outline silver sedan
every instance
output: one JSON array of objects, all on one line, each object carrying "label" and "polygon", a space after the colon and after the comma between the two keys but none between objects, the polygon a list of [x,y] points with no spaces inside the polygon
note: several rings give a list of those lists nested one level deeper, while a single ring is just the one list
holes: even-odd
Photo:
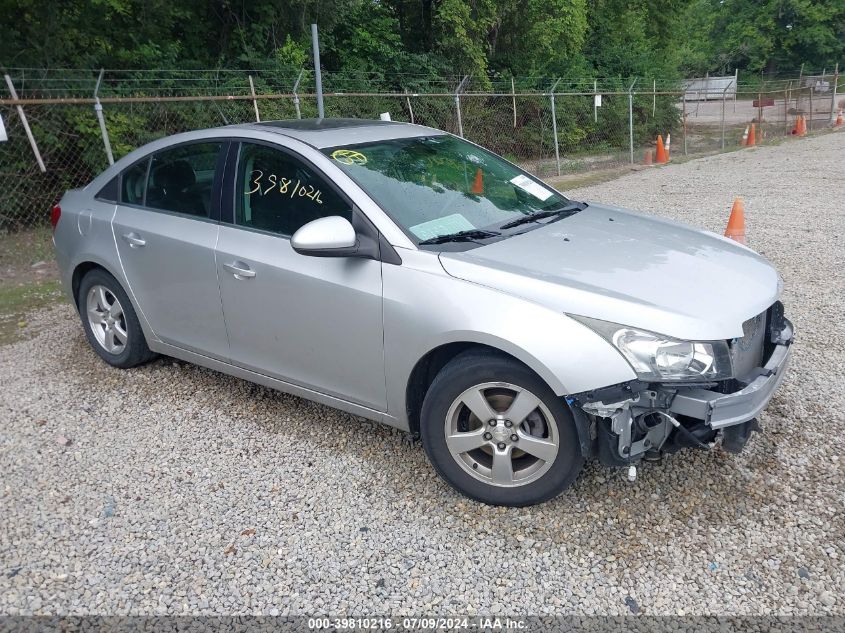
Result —
[{"label": "silver sedan", "polygon": [[192,132],[161,139],[130,153],[82,189],[68,191],[52,212],[55,248],[63,279],[93,350],[114,367],[130,368],[163,353],[395,426],[419,437],[435,469],[458,491],[486,503],[517,506],[547,501],[573,482],[588,457],[634,471],[640,460],[687,447],[741,450],[757,425],[756,419],[785,374],[793,331],[780,303],[781,281],[772,266],[753,251],[719,236],[611,207],[574,201],[495,154],[453,135],[422,126],[378,121],[323,119],[246,124]]}]

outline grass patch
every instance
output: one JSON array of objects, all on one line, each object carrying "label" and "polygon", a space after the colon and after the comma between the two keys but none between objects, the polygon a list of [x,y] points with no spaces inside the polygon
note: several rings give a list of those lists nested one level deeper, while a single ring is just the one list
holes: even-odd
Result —
[{"label": "grass patch", "polygon": [[545,181],[554,187],[564,192],[568,190],[599,184],[610,181],[635,171],[635,167],[628,166],[611,168],[580,173],[545,178]]},{"label": "grass patch", "polygon": [[65,296],[61,288],[60,282],[53,280],[46,280],[11,286],[0,286],[0,345],[7,344],[21,339],[30,314],[39,309],[51,306],[61,302]]},{"label": "grass patch", "polygon": [[28,268],[37,262],[53,260],[52,233],[50,227],[39,227],[10,233],[0,233],[0,270],[11,267],[19,267]]}]

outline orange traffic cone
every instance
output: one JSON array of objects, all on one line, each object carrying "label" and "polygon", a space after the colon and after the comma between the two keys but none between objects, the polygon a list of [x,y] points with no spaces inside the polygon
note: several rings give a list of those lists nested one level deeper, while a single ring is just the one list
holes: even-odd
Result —
[{"label": "orange traffic cone", "polygon": [[796,116],[796,119],[795,124],[792,130],[791,131],[791,135],[798,135],[799,133],[799,118],[801,117]]},{"label": "orange traffic cone", "polygon": [[806,117],[802,114],[799,118],[799,136],[804,136],[807,134],[807,130]]},{"label": "orange traffic cone", "polygon": [[663,142],[662,135],[658,135],[657,139],[656,156],[656,162],[659,164],[664,164],[668,162],[668,156],[665,148]]},{"label": "orange traffic cone", "polygon": [[649,149],[645,151],[644,155],[643,164],[647,166],[653,166],[653,150]]},{"label": "orange traffic cone", "polygon": [[755,123],[751,122],[750,129],[747,139],[747,146],[756,146],[756,132]]},{"label": "orange traffic cone", "polygon": [[482,195],[484,192],[483,181],[483,177],[481,169],[477,167],[477,170],[472,187],[470,193],[477,195]]},{"label": "orange traffic cone", "polygon": [[744,245],[746,244],[745,233],[744,205],[742,197],[736,197],[731,210],[729,220],[724,235],[729,238],[734,240]]},{"label": "orange traffic cone", "polygon": [[839,127],[843,125],[845,122],[843,119],[843,115],[842,110],[839,110],[835,122],[835,127]]},{"label": "orange traffic cone", "polygon": [[744,131],[740,142],[741,146],[745,147],[748,143],[749,132],[749,128],[747,125]]}]

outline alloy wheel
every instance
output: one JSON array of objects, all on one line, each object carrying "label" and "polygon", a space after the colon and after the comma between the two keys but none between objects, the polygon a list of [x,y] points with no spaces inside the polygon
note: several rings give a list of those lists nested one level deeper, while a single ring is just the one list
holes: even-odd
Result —
[{"label": "alloy wheel", "polygon": [[561,442],[553,415],[539,398],[528,390],[510,383],[496,382],[476,385],[466,390],[454,400],[447,414],[445,424],[446,444],[452,456],[462,469],[476,479],[493,486],[510,487],[526,485],[542,477],[554,463]]},{"label": "alloy wheel", "polygon": [[88,292],[86,301],[87,317],[90,328],[94,336],[103,349],[112,354],[117,355],[123,352],[128,340],[126,321],[123,309],[117,297],[106,287],[102,285],[93,285]]}]

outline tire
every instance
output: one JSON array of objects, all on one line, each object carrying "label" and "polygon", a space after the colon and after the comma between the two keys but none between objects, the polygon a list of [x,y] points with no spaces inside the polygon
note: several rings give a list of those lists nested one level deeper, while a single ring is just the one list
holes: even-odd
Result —
[{"label": "tire", "polygon": [[532,370],[515,360],[498,353],[481,350],[472,350],[458,355],[438,373],[425,396],[421,413],[421,436],[427,456],[441,477],[462,494],[487,504],[505,506],[525,506],[540,503],[553,498],[574,482],[584,463],[575,422],[567,406]]},{"label": "tire", "polygon": [[77,297],[77,303],[83,327],[89,343],[94,350],[106,363],[119,368],[130,368],[149,361],[156,355],[150,350],[133,307],[127,295],[117,280],[103,269],[93,269],[84,276],[79,286]]}]

